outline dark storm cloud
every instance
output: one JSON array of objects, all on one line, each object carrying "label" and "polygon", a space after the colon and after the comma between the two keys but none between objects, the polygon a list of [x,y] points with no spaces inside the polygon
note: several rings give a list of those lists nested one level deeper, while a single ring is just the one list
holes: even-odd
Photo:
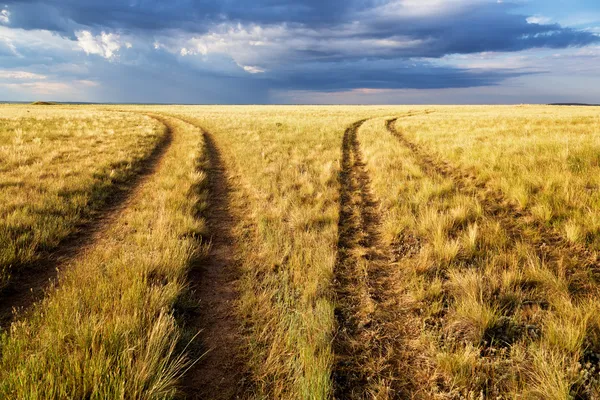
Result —
[{"label": "dark storm cloud", "polygon": [[310,0],[291,1],[277,0],[238,1],[230,0],[221,1],[217,0],[208,1],[176,0],[165,1],[157,0],[133,0],[129,1],[111,0],[104,1],[54,0],[43,1],[29,0],[10,0],[5,3],[15,12],[14,24],[27,29],[45,29],[67,31],[73,23],[91,27],[152,30],[173,29],[195,32],[203,32],[213,23],[225,20],[230,20],[263,24],[287,22],[309,24],[322,24],[340,21],[348,12],[364,9],[369,2],[359,1],[330,0],[326,1]]},{"label": "dark storm cloud", "polygon": [[[177,0],[3,0],[10,14],[10,21],[4,24],[11,29],[46,30],[71,40],[76,49],[60,51],[40,47],[28,48],[26,43],[13,48],[0,37],[0,61],[3,67],[48,66],[59,64],[86,64],[86,71],[77,79],[91,79],[101,83],[95,90],[96,100],[167,102],[256,102],[267,101],[269,90],[309,90],[330,92],[361,88],[384,89],[418,89],[463,88],[497,85],[505,79],[532,73],[525,70],[475,70],[437,65],[421,58],[440,58],[446,55],[488,52],[511,52],[537,48],[564,48],[600,42],[598,35],[553,24],[544,25],[530,22],[513,4],[489,0],[420,1],[416,0]],[[215,34],[226,44],[234,43],[235,47],[193,51],[192,43],[205,33]],[[121,35],[117,57],[111,60],[98,35],[104,31]],[[86,45],[75,32],[89,31]],[[261,27],[257,38],[252,38],[252,27]],[[192,51],[185,58],[178,53],[188,48]],[[56,74],[57,79],[74,79],[69,75]],[[252,48],[249,41],[265,42]],[[204,40],[218,40],[208,34]]]},{"label": "dark storm cloud", "polygon": [[144,59],[142,63],[133,65],[121,64],[110,64],[104,60],[91,66],[88,75],[100,82],[118,82],[118,85],[100,85],[95,91],[93,101],[114,102],[116,98],[120,102],[145,103],[179,103],[202,104],[231,104],[268,103],[268,89],[263,82],[250,80],[234,75],[205,70],[201,72],[192,65],[181,64],[173,55],[160,51]]},{"label": "dark storm cloud", "polygon": [[[413,14],[411,7],[393,6],[401,2],[368,0],[298,0],[294,1],[274,0],[256,0],[232,1],[205,0],[201,1],[181,0],[162,1],[156,0],[105,1],[57,0],[38,1],[32,0],[8,0],[7,4],[11,12],[11,26],[27,29],[46,29],[70,35],[75,28],[83,26],[95,29],[113,29],[127,32],[141,30],[152,32],[171,30],[193,33],[203,33],[216,24],[226,21],[266,25],[273,24],[290,23],[313,29],[328,28],[323,38],[335,34],[336,28],[350,21],[360,21],[360,30],[344,33],[351,39],[388,38],[403,36],[427,42],[417,48],[408,50],[399,50],[387,57],[439,57],[447,54],[489,51],[515,51],[538,47],[558,48],[585,45],[599,41],[597,34],[565,28],[558,25],[544,25],[528,23],[525,16],[513,12],[514,4],[492,1],[472,1],[456,2],[456,7],[439,6],[439,11]],[[324,56],[335,57],[333,52]]]},{"label": "dark storm cloud", "polygon": [[525,75],[527,72],[507,71],[478,71],[433,65],[427,62],[404,62],[396,60],[382,60],[382,61],[316,64],[309,67],[304,66],[302,70],[290,70],[280,73],[271,86],[284,90],[311,90],[329,92],[366,88],[375,89],[418,89],[465,88],[495,85],[508,78]]},{"label": "dark storm cloud", "polygon": [[404,56],[439,57],[449,54],[466,54],[490,51],[501,52],[518,51],[538,47],[559,48],[588,45],[600,41],[600,37],[592,33],[563,27],[557,24],[549,24],[545,25],[527,22],[527,17],[515,12],[515,5],[501,2],[475,2],[466,6],[421,17],[398,15],[394,16],[373,14],[369,24],[369,35],[381,38],[392,37],[398,35],[406,35],[413,38],[426,40],[427,44],[402,55]]}]

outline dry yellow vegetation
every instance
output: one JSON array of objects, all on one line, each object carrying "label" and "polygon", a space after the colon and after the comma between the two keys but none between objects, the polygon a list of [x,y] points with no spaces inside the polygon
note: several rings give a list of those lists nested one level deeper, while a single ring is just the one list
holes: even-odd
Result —
[{"label": "dry yellow vegetation", "polygon": [[32,268],[43,252],[50,251],[88,219],[118,191],[118,185],[127,182],[139,169],[141,164],[164,137],[164,128],[154,120],[144,116],[103,112],[86,109],[61,109],[3,105],[0,109],[0,288],[7,285],[12,273],[21,273],[20,269]]},{"label": "dry yellow vegetation", "polygon": [[[152,174],[145,177],[117,218],[112,219],[88,250],[77,256],[61,274],[57,285],[2,336],[0,394],[18,398],[176,398],[180,393],[207,393],[190,372],[200,365],[200,373],[222,383],[206,383],[214,399],[231,398],[220,384],[236,385],[241,398],[329,399],[462,398],[593,399],[600,397],[599,226],[600,123],[596,108],[541,106],[472,107],[166,106],[55,106],[32,109],[34,121],[98,116],[100,126],[118,126],[103,159],[121,142],[121,157],[145,154],[161,137],[140,135],[141,123],[159,133],[160,126],[143,116],[150,113],[172,128],[173,142]],[[217,289],[192,282],[206,278],[233,286],[222,304],[208,303],[220,314],[203,313],[202,293],[195,295],[188,289]],[[239,328],[242,336],[195,331],[190,314],[228,320],[222,327]],[[202,217],[217,210],[213,201],[227,187],[227,229],[215,229],[214,214],[208,227]],[[211,264],[210,255],[221,258],[212,267],[233,263],[226,277],[187,274],[194,264]],[[27,126],[26,106],[10,108],[15,124]],[[91,159],[100,147],[81,154],[80,144],[72,150],[73,160]],[[26,179],[12,176],[20,167],[0,171],[0,183]],[[16,125],[0,136],[12,144],[16,137]],[[87,171],[84,161],[72,161],[71,169]],[[83,122],[73,128],[70,138],[88,125]],[[234,349],[243,366],[228,359]],[[210,348],[216,346],[231,346],[228,352]],[[201,340],[203,348],[186,345]],[[201,357],[206,350],[218,356]]]},{"label": "dry yellow vegetation", "polygon": [[485,182],[502,190],[506,197],[521,207],[530,207],[534,217],[554,228],[571,242],[588,245],[596,250],[600,249],[600,161],[600,133],[598,129],[600,118],[597,107],[572,107],[522,106],[518,107],[490,107],[442,108],[431,114],[401,121],[400,126],[408,138],[426,147],[435,154],[443,157]]},{"label": "dry yellow vegetation", "polygon": [[[425,358],[432,371],[423,397],[543,398],[547,399],[596,398],[600,390],[598,378],[598,260],[593,240],[587,240],[587,247],[575,245],[564,224],[590,222],[588,228],[593,229],[595,193],[585,189],[594,178],[588,174],[600,149],[594,116],[589,110],[542,107],[498,108],[444,109],[410,113],[397,119],[375,120],[363,131],[362,139],[377,195],[384,203],[386,219],[382,230],[397,255],[397,265],[403,272],[402,284],[422,325],[420,348],[429,349]],[[591,155],[582,159],[587,168],[573,169],[570,165],[570,156],[583,153]],[[571,154],[562,150],[564,142],[574,142]],[[552,210],[550,217],[539,213],[540,209]]]},{"label": "dry yellow vegetation", "polygon": [[239,312],[248,325],[248,345],[250,365],[256,398],[328,398],[332,393],[331,373],[334,362],[332,343],[336,325],[333,282],[338,240],[339,183],[338,179],[341,154],[341,136],[348,125],[361,117],[365,118],[373,114],[374,110],[362,108],[282,107],[172,107],[163,110],[200,124],[215,135],[221,146],[224,160],[239,190],[234,200],[246,213],[239,223],[237,232],[242,248]]},{"label": "dry yellow vegetation", "polygon": [[203,221],[196,216],[205,204],[204,184],[206,176],[202,169],[205,163],[202,132],[196,128],[179,121],[166,118],[165,122],[172,128],[173,142],[157,166],[155,173],[147,178],[135,192],[128,205],[98,238],[96,244],[71,262],[61,275],[56,289],[50,291],[46,299],[35,305],[24,320],[15,322],[1,339],[0,398],[35,399],[88,398],[92,399],[127,398],[160,399],[172,397],[176,394],[176,382],[189,362],[176,349],[181,333],[173,315],[173,308],[185,289],[187,271],[192,261],[205,250],[198,238],[205,229]]}]

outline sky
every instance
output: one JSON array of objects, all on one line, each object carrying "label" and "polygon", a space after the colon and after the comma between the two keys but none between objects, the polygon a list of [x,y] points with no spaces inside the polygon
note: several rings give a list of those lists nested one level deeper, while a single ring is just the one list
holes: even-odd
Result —
[{"label": "sky", "polygon": [[4,0],[0,0],[0,101],[50,100],[82,102],[221,104],[501,104],[571,102],[600,103],[600,0],[175,0]]}]

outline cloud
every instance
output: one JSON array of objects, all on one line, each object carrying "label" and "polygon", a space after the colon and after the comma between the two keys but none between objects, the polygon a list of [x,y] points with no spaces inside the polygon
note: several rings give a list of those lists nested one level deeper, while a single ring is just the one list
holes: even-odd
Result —
[{"label": "cloud", "polygon": [[552,19],[541,15],[536,15],[526,18],[526,21],[531,24],[536,24],[540,25],[549,24],[551,23]]},{"label": "cloud", "polygon": [[79,80],[75,81],[76,84],[81,85],[87,87],[97,87],[101,85],[97,82],[89,80],[81,79],[83,80]]},{"label": "cloud", "polygon": [[316,63],[309,65],[305,65],[279,72],[272,82],[272,86],[280,90],[310,90],[326,92],[344,91],[358,89],[420,89],[463,88],[483,86],[494,86],[506,79],[527,74],[527,72],[504,70],[479,70],[434,64],[428,61],[412,61],[382,60],[375,62],[366,60],[346,63]]},{"label": "cloud", "polygon": [[266,71],[265,69],[255,66],[242,66],[243,69],[247,72],[251,74],[265,73]]},{"label": "cloud", "polygon": [[592,31],[576,30],[553,24],[539,16],[529,17],[515,13],[514,5],[480,0],[397,0],[380,2],[372,7],[345,11],[349,19],[324,25],[308,20],[302,23],[273,22],[269,24],[261,24],[254,22],[215,21],[212,25],[204,25],[205,32],[199,33],[182,31],[175,35],[159,31],[155,33],[164,49],[184,55],[222,54],[231,57],[237,64],[258,66],[262,69],[275,70],[278,66],[316,61],[327,62],[345,62],[369,58],[375,60],[380,59],[439,58],[452,54],[473,54],[485,52],[513,52],[542,47],[556,49],[589,45],[600,42],[600,36]]},{"label": "cloud", "polygon": [[13,69],[17,68],[24,69],[36,65],[51,65],[55,66],[64,63],[74,63],[79,62],[82,58],[76,42],[49,31],[37,30],[30,31],[19,28],[4,27],[0,25],[0,65],[2,68]]},{"label": "cloud", "polygon": [[[552,69],[522,54],[543,49],[562,51],[573,48],[588,49],[600,42],[600,34],[592,27],[578,30],[562,26],[540,15],[522,15],[515,4],[493,0],[283,0],[227,1],[89,0],[5,0],[6,26],[0,24],[0,64],[3,68],[47,76],[46,83],[67,82],[71,87],[86,88],[89,98],[122,101],[255,102],[268,99],[269,93],[306,90],[324,93],[338,92],[359,95],[383,94],[388,90],[431,90],[449,88],[495,87],[510,79],[544,73]],[[563,60],[545,58],[548,64],[567,64]]]},{"label": "cloud", "polygon": [[17,52],[16,48],[12,42],[6,38],[0,37],[0,59],[5,58],[11,57],[18,56],[18,52]]},{"label": "cloud", "polygon": [[[600,38],[592,33],[563,27],[557,24],[540,24],[517,12],[514,4],[472,0],[455,0],[446,2],[438,7],[415,7],[421,12],[403,13],[407,3],[402,1],[393,1],[363,12],[361,21],[368,25],[367,34],[374,37],[389,37],[393,35],[402,35],[423,40],[424,44],[403,55],[416,57],[442,57],[449,54],[461,54],[478,53],[486,51],[516,51],[540,47],[559,48],[573,46],[582,46],[598,42]],[[437,2],[431,1],[424,4],[430,6]]]},{"label": "cloud", "polygon": [[10,13],[7,9],[3,9],[1,10],[0,11],[0,24],[9,24],[10,22]]},{"label": "cloud", "polygon": [[182,30],[190,32],[203,32],[217,21],[225,20],[266,24],[287,22],[294,23],[326,25],[347,19],[350,14],[373,5],[378,0],[331,0],[327,1],[315,0],[271,0],[235,1],[207,0],[203,1],[177,0],[167,2],[155,0],[146,1],[136,0],[127,1],[117,0],[90,1],[72,0],[5,0],[6,4],[18,15],[19,26],[29,29],[46,29],[66,32],[75,25],[104,29],[123,29],[152,31],[163,30]]},{"label": "cloud", "polygon": [[33,95],[52,95],[67,92],[71,90],[71,86],[66,83],[62,82],[27,82],[25,83],[0,83],[0,87],[8,89],[23,91],[31,93]]},{"label": "cloud", "polygon": [[121,48],[120,36],[112,33],[108,33],[103,32],[97,36],[93,36],[90,31],[83,30],[75,32],[79,46],[88,54],[96,54],[108,59],[112,59]]},{"label": "cloud", "polygon": [[126,31],[133,34],[163,36],[186,34],[209,40],[224,36],[224,28],[232,30],[231,35],[257,35],[256,29],[272,34],[278,30],[313,38],[313,46],[321,38],[325,44],[344,44],[343,40],[354,43],[359,56],[369,56],[369,48],[380,48],[385,43],[407,43],[410,51],[397,52],[403,56],[441,56],[454,53],[490,51],[514,51],[541,46],[546,47],[580,46],[598,41],[598,36],[591,33],[561,27],[540,16],[519,15],[515,4],[486,0],[269,0],[256,0],[252,2],[241,2],[210,0],[202,1],[180,0],[168,2],[153,0],[124,2],[120,0],[89,1],[69,0],[8,0],[14,26],[26,29],[44,29],[71,36],[77,29],[92,32]]},{"label": "cloud", "polygon": [[24,71],[0,70],[0,80],[43,80],[47,79],[47,76],[30,72]]}]

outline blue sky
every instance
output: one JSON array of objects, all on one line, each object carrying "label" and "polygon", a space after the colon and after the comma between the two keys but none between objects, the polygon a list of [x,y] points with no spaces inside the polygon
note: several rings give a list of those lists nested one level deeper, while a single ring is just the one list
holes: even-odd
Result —
[{"label": "blue sky", "polygon": [[596,0],[294,0],[170,0],[4,0],[0,5],[0,100],[27,101],[41,99],[64,101],[180,103],[379,103],[430,104],[586,102],[600,103],[600,3]]}]

